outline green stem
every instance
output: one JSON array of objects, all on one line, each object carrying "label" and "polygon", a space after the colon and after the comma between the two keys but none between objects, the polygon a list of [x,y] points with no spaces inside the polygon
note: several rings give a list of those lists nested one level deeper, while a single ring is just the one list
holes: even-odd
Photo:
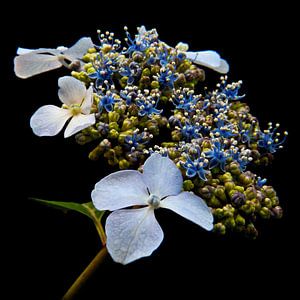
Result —
[{"label": "green stem", "polygon": [[72,285],[63,297],[62,300],[70,300],[74,299],[74,298],[82,287],[86,282],[94,273],[99,266],[104,260],[107,254],[107,248],[104,246],[98,253],[95,257],[82,273],[80,275]]}]

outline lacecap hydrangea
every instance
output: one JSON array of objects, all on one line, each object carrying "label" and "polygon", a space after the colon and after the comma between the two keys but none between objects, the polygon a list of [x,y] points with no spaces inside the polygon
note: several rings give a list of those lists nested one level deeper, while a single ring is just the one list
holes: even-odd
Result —
[{"label": "lacecap hydrangea", "polygon": [[[68,123],[64,132],[65,137],[75,136],[77,144],[90,144],[89,159],[96,161],[103,156],[109,165],[124,170],[130,169],[141,174],[146,160],[151,158],[170,166],[164,159],[171,160],[180,174],[183,182],[169,181],[177,186],[176,193],[170,192],[163,196],[182,198],[180,192],[192,199],[187,206],[198,201],[206,215],[196,216],[182,212],[186,208],[171,209],[206,229],[223,235],[237,232],[256,239],[258,234],[256,219],[281,218],[282,212],[277,195],[272,186],[267,185],[267,180],[252,172],[254,165],[266,166],[271,162],[276,151],[282,148],[288,132],[279,131],[279,124],[269,123],[267,128],[261,128],[258,119],[250,113],[245,94],[241,93],[242,81],[228,82],[229,65],[216,51],[189,51],[188,45],[181,42],[173,47],[160,40],[156,29],[147,30],[141,25],[136,35],[131,35],[126,27],[124,43],[111,32],[98,32],[98,39],[95,44],[87,37],[81,38],[74,46],[32,50],[19,48],[15,63],[15,74],[22,79],[64,66],[72,72],[58,80],[60,105],[44,105],[34,113],[30,121],[33,132],[39,136],[55,136]],[[115,251],[113,238],[117,231],[127,232],[120,220],[125,216],[117,209],[136,206],[124,213],[132,215],[137,206],[147,205],[154,209],[167,206],[167,201],[149,192],[149,185],[142,186],[140,175],[125,172],[113,176],[116,189],[122,185],[124,175],[139,181],[144,194],[148,190],[149,198],[118,205],[103,203],[97,197],[100,192],[102,199],[112,191],[104,189],[100,180],[92,194],[94,206],[101,210],[116,210],[107,223],[113,224],[107,231],[110,253],[117,262],[128,263],[140,257],[150,255],[163,239],[160,231],[152,235],[158,239],[143,252],[143,245],[136,242],[136,249]],[[210,90],[206,87],[205,72],[207,68],[222,74],[214,89]],[[144,217],[145,210],[139,211],[140,219]],[[112,196],[106,197],[112,201],[118,201]],[[126,188],[122,187],[121,191],[126,195]],[[111,234],[113,227],[118,229]]]}]

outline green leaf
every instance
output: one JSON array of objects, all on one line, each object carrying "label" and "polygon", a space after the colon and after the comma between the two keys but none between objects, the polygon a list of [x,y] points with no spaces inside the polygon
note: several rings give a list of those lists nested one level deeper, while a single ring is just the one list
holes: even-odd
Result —
[{"label": "green leaf", "polygon": [[34,198],[31,198],[31,199],[47,206],[65,211],[72,210],[72,211],[76,211],[85,215],[92,219],[93,219],[91,212],[92,209],[95,209],[92,203],[92,202],[87,203],[83,204],[73,202],[69,202],[51,201]]},{"label": "green leaf", "polygon": [[98,211],[94,206],[92,202],[83,203],[83,204],[73,202],[69,202],[51,201],[41,199],[33,198],[29,198],[40,203],[47,206],[65,211],[75,211],[80,213],[88,217],[93,221],[101,240],[102,244],[104,245],[106,241],[106,237],[101,222],[101,220],[105,212],[106,211]]}]

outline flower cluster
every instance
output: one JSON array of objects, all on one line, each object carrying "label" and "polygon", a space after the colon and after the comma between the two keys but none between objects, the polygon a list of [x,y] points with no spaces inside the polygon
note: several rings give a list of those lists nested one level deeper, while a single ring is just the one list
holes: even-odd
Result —
[{"label": "flower cluster", "polygon": [[288,132],[279,133],[279,123],[274,126],[269,122],[268,129],[263,130],[245,102],[245,95],[240,93],[242,81],[228,83],[227,75],[221,75],[220,81],[212,91],[207,90],[205,83],[205,67],[223,74],[229,73],[228,63],[214,51],[188,51],[188,44],[180,43],[173,48],[160,40],[155,28],[147,31],[143,25],[135,36],[130,35],[125,26],[125,46],[110,32],[98,33],[99,40],[94,44],[90,38],[83,38],[70,48],[28,50],[22,48],[15,59],[15,73],[23,79],[64,65],[71,70],[71,76],[66,76],[59,79],[59,98],[63,103],[62,107],[47,105],[38,109],[31,119],[31,126],[35,134],[42,136],[52,136],[57,134],[68,120],[71,119],[65,131],[65,138],[74,135],[78,145],[90,144],[89,159],[96,160],[103,155],[110,166],[116,166],[121,170],[130,168],[140,170],[148,156],[155,152],[170,158],[182,173],[184,190],[190,191],[204,199],[214,214],[214,231],[223,234],[227,232],[241,232],[252,237],[258,236],[255,222],[257,218],[281,217],[282,212],[275,190],[270,186],[266,185],[266,181],[250,171],[252,166],[269,164],[275,152],[281,148]]}]

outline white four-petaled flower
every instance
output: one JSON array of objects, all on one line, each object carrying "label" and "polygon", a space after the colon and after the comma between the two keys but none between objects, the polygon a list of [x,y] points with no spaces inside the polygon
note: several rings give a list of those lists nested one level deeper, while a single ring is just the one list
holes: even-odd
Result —
[{"label": "white four-petaled flower", "polygon": [[93,91],[92,87],[86,88],[82,82],[70,76],[67,76],[59,78],[58,83],[59,88],[58,95],[63,104],[63,107],[59,107],[52,105],[46,105],[39,108],[31,118],[30,125],[34,133],[39,136],[53,136],[59,133],[67,121],[72,118],[67,127],[64,133],[64,137],[66,138],[94,124],[95,122],[95,114],[90,113],[93,102]]},{"label": "white four-petaled flower", "polygon": [[[115,261],[123,264],[127,264],[142,257],[149,256],[159,246],[163,239],[163,232],[155,217],[154,212],[158,207],[169,209],[209,231],[213,228],[213,216],[211,211],[203,200],[199,197],[189,192],[182,192],[183,179],[180,171],[170,159],[154,152],[145,162],[143,173],[135,170],[126,170],[113,173],[104,178],[97,183],[92,193],[92,199],[95,207],[100,210],[107,210],[114,211],[107,217],[105,229],[107,237],[107,248],[110,254]],[[142,206],[141,208],[123,209],[131,206]]]},{"label": "white four-petaled flower", "polygon": [[[80,59],[82,59],[83,55],[87,53],[88,49],[93,47],[94,45],[91,38],[85,37],[80,39],[77,43],[70,48],[63,47],[59,47],[55,49],[43,48],[38,49],[34,50],[21,48],[18,48],[17,53],[19,56],[15,57],[14,61],[15,69],[15,74],[19,77],[24,79],[38,74],[62,67],[63,65],[69,68],[70,64],[78,62],[80,66]],[[69,60],[69,63],[65,62]]]}]

